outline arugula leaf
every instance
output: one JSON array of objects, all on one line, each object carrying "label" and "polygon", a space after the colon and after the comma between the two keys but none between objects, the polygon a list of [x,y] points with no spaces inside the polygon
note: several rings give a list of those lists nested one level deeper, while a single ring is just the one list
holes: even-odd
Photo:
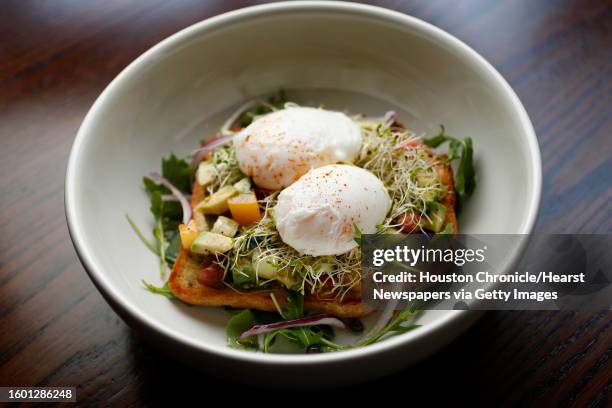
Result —
[{"label": "arugula leaf", "polygon": [[[143,243],[147,249],[148,249],[159,257],[160,256],[159,249],[157,245],[157,239],[155,244],[153,243],[146,238],[140,229],[133,220],[127,213],[126,218],[131,227],[138,237]],[[178,254],[178,245],[180,245],[180,238],[177,233],[177,240],[176,251],[173,242],[170,243],[169,247],[166,251],[166,261],[169,265],[173,265],[175,261]]]},{"label": "arugula leaf", "polygon": [[439,134],[430,138],[426,138],[422,140],[424,144],[430,147],[435,148],[446,142],[449,142],[448,158],[451,160],[459,159],[459,163],[455,175],[455,189],[458,198],[457,203],[457,212],[460,212],[466,199],[472,194],[476,186],[475,174],[473,160],[473,147],[471,138],[466,138],[462,140],[445,134],[445,128],[441,124],[441,130]]},{"label": "arugula leaf", "polygon": [[[178,225],[182,222],[182,209],[180,203],[176,202],[162,200],[162,195],[172,193],[163,184],[154,182],[152,179],[144,176],[143,181],[146,190],[150,195],[151,204],[150,210],[154,217],[155,221],[153,232],[157,245],[155,252],[160,258],[160,270],[163,278],[168,266],[172,266],[177,256],[180,249],[180,237],[178,229]],[[188,161],[182,159],[178,159],[173,153],[167,158],[162,159],[162,176],[183,192],[188,194],[190,190],[192,169]]]},{"label": "arugula leaf", "polygon": [[459,197],[458,204],[458,212],[461,209],[466,198],[472,194],[476,186],[475,177],[475,172],[473,166],[473,153],[472,142],[470,138],[466,138],[463,142],[464,143],[458,168],[457,169],[455,179],[455,188]]},{"label": "arugula leaf", "polygon": [[172,267],[180,251],[181,243],[180,239],[180,235],[178,231],[178,226],[172,230],[168,230],[168,225],[166,225],[164,232],[165,239],[168,244],[165,253],[165,258],[169,266]]},{"label": "arugula leaf", "polygon": [[241,334],[253,326],[256,322],[255,317],[249,309],[245,309],[231,318],[228,323],[226,328],[226,332],[228,340],[228,344],[230,347],[243,349],[248,348],[258,348],[258,343],[256,337],[253,336],[241,341],[240,338]]},{"label": "arugula leaf", "polygon": [[[272,346],[279,337],[283,337],[302,351],[311,352],[328,352],[356,348],[375,343],[387,335],[405,333],[421,326],[414,324],[404,324],[418,312],[411,309],[401,312],[383,329],[371,337],[352,345],[341,345],[333,342],[334,332],[332,328],[325,326],[310,326],[286,328],[264,333],[262,349],[267,353],[272,352]],[[227,329],[228,343],[233,347],[258,349],[259,345],[254,335],[251,339],[239,341],[240,334],[255,324],[267,324],[278,320],[278,314],[256,312],[256,314],[247,309],[233,317],[228,324]],[[300,315],[300,308],[303,316],[303,305],[292,315],[289,306],[283,310],[290,318],[295,318]],[[289,304],[301,304],[300,298],[296,296],[288,300]]]},{"label": "arugula leaf", "polygon": [[291,329],[301,345],[302,345],[306,348],[312,345],[320,344],[325,332],[317,330],[315,327],[298,327]]},{"label": "arugula leaf", "polygon": [[462,144],[461,141],[459,141],[454,139],[450,141],[449,146],[448,155],[448,159],[452,161],[460,156],[460,152]]},{"label": "arugula leaf", "polygon": [[382,339],[385,335],[406,333],[421,326],[414,324],[404,324],[419,312],[411,309],[407,309],[398,313],[396,317],[391,320],[391,322],[377,333],[353,345],[340,345],[332,341],[333,337],[333,329],[316,326],[296,327],[276,330],[265,334],[264,339],[264,352],[270,352],[275,339],[279,336],[284,337],[292,343],[307,351],[311,348],[316,348],[318,352],[327,352],[361,347],[375,343]]},{"label": "arugula leaf", "polygon": [[252,122],[255,117],[263,115],[271,112],[275,109],[278,110],[283,109],[285,104],[287,100],[284,90],[281,89],[278,94],[278,95],[270,97],[267,101],[267,103],[260,103],[254,106],[241,114],[236,123],[241,127],[247,127]]},{"label": "arugula leaf", "polygon": [[304,316],[304,309],[303,305],[304,301],[304,295],[300,292],[289,290],[286,296],[287,303],[283,311],[283,318],[286,320],[293,320],[298,319]]},{"label": "arugula leaf", "polygon": [[144,280],[142,280],[142,282],[146,289],[153,293],[159,294],[164,296],[169,299],[173,300],[176,299],[176,298],[170,289],[169,285],[169,281],[165,281],[167,282],[161,287],[157,287],[149,283]]},{"label": "arugula leaf", "polygon": [[392,319],[390,323],[380,331],[374,335],[360,342],[358,345],[360,347],[372,344],[380,340],[384,336],[389,333],[404,333],[416,329],[421,325],[413,324],[406,326],[403,325],[406,321],[415,316],[418,312],[409,308],[398,313],[396,317]]},{"label": "arugula leaf", "polygon": [[276,330],[265,334],[263,351],[269,353],[271,347],[278,336],[282,336],[290,341],[304,350],[310,346],[323,344],[322,342],[325,332],[316,330],[314,326],[309,326],[307,327],[299,327]]},{"label": "arugula leaf", "polygon": [[[278,336],[282,336],[301,349],[308,352],[308,349],[315,346],[319,352],[337,350],[345,348],[332,342],[334,335],[333,328],[326,326],[306,326],[280,329],[264,334],[264,352],[270,352],[270,348]],[[287,303],[282,312],[283,319],[288,320],[298,319],[304,316],[304,295],[297,291],[288,291],[286,297]]]},{"label": "arugula leaf", "polygon": [[191,177],[193,170],[191,165],[187,160],[179,159],[172,153],[168,158],[162,160],[162,173],[163,177],[185,194],[191,194]]},{"label": "arugula leaf", "polygon": [[[185,194],[190,194],[191,186],[191,176],[193,169],[187,160],[177,158],[174,154],[170,154],[167,158],[162,158],[162,162],[161,166],[162,170],[162,176]],[[160,194],[171,194],[171,191],[166,187],[160,183],[157,183],[148,177],[144,177],[145,189],[151,194],[156,191],[160,192]]]},{"label": "arugula leaf", "polygon": [[[306,326],[304,327],[295,327],[275,330],[264,334],[263,349],[264,352],[270,352],[272,346],[278,337],[283,337],[304,351],[309,347],[318,345],[321,351],[326,350],[337,349],[341,347],[333,343],[330,339],[333,338],[333,329],[323,326]],[[286,304],[282,311],[281,317],[285,320],[291,320],[298,319],[304,316],[304,310],[303,306],[304,298],[303,294],[297,291],[288,291],[286,295]],[[262,324],[270,323],[272,321],[278,321],[278,313],[271,320],[268,313],[265,317],[265,321],[260,321],[262,316],[255,316],[255,322]]]},{"label": "arugula leaf", "polygon": [[[262,312],[246,309],[231,318],[226,329],[229,345],[232,347],[258,349],[259,345],[255,336],[249,339],[241,341],[239,339],[241,334],[255,324],[268,324],[274,322],[279,321],[279,314]],[[279,336],[284,337],[292,343],[304,349],[312,345],[317,345],[326,346],[321,340],[326,337],[330,338],[333,337],[333,331],[327,331],[315,326],[310,326],[306,327],[300,327],[281,329],[270,332],[264,334],[263,349],[264,352],[270,352],[270,348],[275,341]],[[304,316],[303,301],[303,295],[299,292],[293,291],[289,291],[286,296],[287,303],[282,312],[281,318],[285,320],[290,320],[297,319]]]},{"label": "arugula leaf", "polygon": [[149,250],[159,256],[159,252],[157,247],[146,238],[140,229],[128,214],[126,214],[126,218],[131,227],[138,237]]},{"label": "arugula leaf", "polygon": [[423,143],[429,147],[433,148],[437,148],[440,145],[448,140],[447,136],[445,134],[445,129],[444,125],[440,125],[441,129],[440,133],[437,135],[430,138],[423,138]]}]

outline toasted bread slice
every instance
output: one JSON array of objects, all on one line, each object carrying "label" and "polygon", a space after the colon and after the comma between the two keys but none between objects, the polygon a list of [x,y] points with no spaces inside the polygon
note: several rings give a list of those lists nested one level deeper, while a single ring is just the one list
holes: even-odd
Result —
[{"label": "toasted bread slice", "polygon": [[[285,297],[282,289],[259,291],[242,292],[227,286],[220,288],[210,287],[199,282],[197,278],[199,270],[204,266],[187,251],[181,248],[179,255],[176,260],[169,281],[169,285],[173,294],[185,303],[204,306],[227,306],[237,308],[247,308],[270,312],[277,311],[271,297],[272,293],[281,307],[285,305]],[[341,301],[320,299],[313,295],[307,293],[304,300],[304,310],[347,318],[352,317],[361,317],[371,313],[372,309],[362,303],[360,295],[361,287],[359,282],[354,289],[352,297],[348,297]],[[438,156],[437,174],[442,183],[447,186],[448,192],[441,200],[447,209],[445,223],[453,224],[453,233],[457,232],[458,228],[455,212],[455,196],[452,170],[444,156]],[[191,205],[194,209],[204,198],[204,191],[196,181],[192,192]]]},{"label": "toasted bread slice", "polygon": [[[215,288],[204,285],[197,281],[197,273],[203,266],[185,250],[181,250],[173,268],[170,278],[169,285],[172,292],[175,296],[186,303],[205,306],[227,306],[237,308],[248,308],[272,312],[276,310],[270,294],[274,294],[276,299],[282,307],[285,303],[285,297],[282,290],[278,289],[274,290],[246,292],[240,292],[229,287]],[[335,300],[324,300],[318,299],[314,296],[307,294],[304,300],[304,310],[342,317],[361,317],[372,311],[365,307],[358,298],[348,299],[342,302]]]}]

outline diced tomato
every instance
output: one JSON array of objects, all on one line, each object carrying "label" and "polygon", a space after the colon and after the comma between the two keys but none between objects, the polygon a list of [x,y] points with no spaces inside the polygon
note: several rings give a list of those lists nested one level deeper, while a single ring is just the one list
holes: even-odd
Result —
[{"label": "diced tomato", "polygon": [[206,266],[199,270],[197,276],[197,280],[200,284],[214,288],[220,289],[224,287],[223,279],[224,275],[223,269],[219,265],[211,264]]},{"label": "diced tomato", "polygon": [[260,220],[261,216],[258,202],[254,192],[249,192],[251,193],[240,194],[228,200],[228,206],[232,216],[232,218],[240,224],[244,226],[253,224]]},{"label": "diced tomato", "polygon": [[190,249],[193,242],[198,236],[198,230],[196,224],[194,220],[190,220],[187,225],[181,224],[179,226],[179,231],[182,247],[187,250]]},{"label": "diced tomato", "polygon": [[419,213],[418,215],[410,211],[406,216],[402,229],[403,232],[408,233],[420,233],[421,231],[419,225],[421,220],[421,216]]}]

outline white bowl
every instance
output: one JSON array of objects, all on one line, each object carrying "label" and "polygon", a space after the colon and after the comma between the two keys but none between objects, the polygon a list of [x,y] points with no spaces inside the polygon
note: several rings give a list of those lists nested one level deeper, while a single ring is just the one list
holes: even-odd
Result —
[{"label": "white bowl", "polygon": [[159,168],[160,158],[171,152],[186,155],[206,136],[214,133],[230,110],[246,100],[284,88],[299,102],[323,103],[329,108],[379,115],[394,108],[402,121],[417,131],[435,133],[442,122],[451,134],[474,138],[479,186],[461,216],[460,225],[464,233],[529,233],[533,228],[540,200],[541,166],[538,144],[528,116],[514,92],[494,68],[470,48],[446,32],[415,18],[381,8],[347,3],[325,2],[287,2],[248,8],[224,14],[193,25],[161,42],[133,62],[106,88],[89,111],[77,135],[68,164],[65,201],[69,230],[80,258],[96,286],[119,315],[171,354],[216,372],[255,382],[302,385],[347,383],[379,376],[426,357],[451,341],[479,316],[474,313],[451,311],[424,312],[420,320],[423,327],[361,349],[315,355],[274,355],[228,349],[223,327],[229,315],[221,309],[189,307],[143,290],[141,279],[159,283],[158,259],[143,247],[124,219],[127,212],[148,232],[152,224],[148,198],[142,188],[142,176]]}]

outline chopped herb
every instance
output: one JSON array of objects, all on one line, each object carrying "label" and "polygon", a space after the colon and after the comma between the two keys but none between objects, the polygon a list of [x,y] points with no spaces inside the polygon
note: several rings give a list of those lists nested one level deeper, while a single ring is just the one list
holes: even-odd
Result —
[{"label": "chopped herb", "polygon": [[359,245],[361,245],[362,239],[362,232],[356,223],[355,225],[354,223],[354,228],[355,232],[354,241]]}]

